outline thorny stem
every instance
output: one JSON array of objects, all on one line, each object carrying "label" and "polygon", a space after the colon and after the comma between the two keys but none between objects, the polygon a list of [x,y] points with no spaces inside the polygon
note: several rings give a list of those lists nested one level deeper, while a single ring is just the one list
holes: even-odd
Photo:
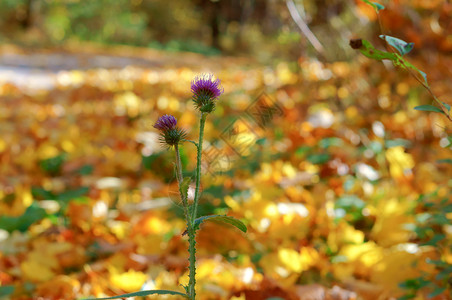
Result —
[{"label": "thorny stem", "polygon": [[176,159],[176,176],[178,180],[179,184],[180,195],[182,200],[187,226],[189,241],[189,279],[187,295],[189,300],[195,300],[196,293],[195,289],[196,281],[196,250],[195,246],[196,244],[195,235],[196,235],[190,213],[186,194],[183,193],[181,187],[183,180],[182,167],[178,145],[175,145]]},{"label": "thorny stem", "polygon": [[197,209],[200,195],[199,188],[200,190],[201,168],[202,147],[203,139],[205,122],[206,120],[207,114],[201,111],[200,126],[199,141],[197,147],[197,153],[196,184],[195,193],[193,207],[192,218],[193,222],[196,218],[197,214]]},{"label": "thorny stem", "polygon": [[[403,60],[400,60],[401,63],[410,74],[412,76],[427,90],[432,97],[438,104],[446,117],[452,122],[452,117],[449,112],[445,106],[435,95],[429,86],[414,73],[413,72],[408,66],[406,66]],[[378,12],[377,13],[377,17],[380,31],[381,35],[385,35],[385,46],[387,50],[393,53],[398,54],[390,47],[388,47],[388,44],[386,40],[386,36],[383,31],[383,28],[380,16]]]}]

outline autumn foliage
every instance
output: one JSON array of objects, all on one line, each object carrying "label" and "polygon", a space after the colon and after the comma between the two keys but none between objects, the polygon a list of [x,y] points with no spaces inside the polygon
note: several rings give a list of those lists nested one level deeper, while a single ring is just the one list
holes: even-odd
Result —
[{"label": "autumn foliage", "polygon": [[[444,115],[414,110],[415,105],[433,104],[430,95],[407,73],[357,54],[354,60],[329,62],[304,57],[295,62],[281,61],[270,67],[259,64],[253,58],[209,57],[187,53],[175,54],[132,48],[122,48],[114,53],[98,49],[92,54],[82,49],[64,54],[86,61],[99,54],[133,57],[145,62],[121,68],[84,68],[53,74],[51,87],[44,89],[6,82],[0,84],[0,295],[14,299],[74,299],[109,296],[149,289],[166,289],[183,292],[181,285],[188,282],[187,239],[183,234],[185,226],[173,161],[174,154],[159,143],[158,132],[152,127],[160,115],[172,114],[189,138],[198,131],[198,113],[192,105],[189,83],[196,75],[207,70],[219,77],[225,90],[206,123],[203,174],[200,214],[227,214],[243,221],[248,226],[248,234],[216,222],[202,224],[197,239],[197,293],[201,299],[394,299],[398,297],[450,299],[452,194],[451,125]],[[450,65],[450,42],[440,41],[437,33],[407,31],[408,37],[436,45],[439,51],[417,49],[408,59],[427,74],[433,90],[443,102],[451,104]],[[186,176],[192,176],[196,163],[196,148],[187,143],[180,148]],[[450,5],[443,5],[438,16],[440,24],[447,22],[443,15],[450,15]],[[401,13],[394,6],[385,17],[409,24],[404,18],[390,15]],[[4,53],[33,55],[17,47],[5,48]],[[359,4],[363,16],[372,14]]]}]

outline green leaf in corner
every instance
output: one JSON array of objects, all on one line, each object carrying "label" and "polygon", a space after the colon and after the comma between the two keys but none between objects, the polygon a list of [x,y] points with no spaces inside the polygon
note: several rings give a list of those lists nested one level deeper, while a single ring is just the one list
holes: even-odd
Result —
[{"label": "green leaf in corner", "polygon": [[393,37],[385,35],[380,35],[379,37],[384,40],[390,45],[399,51],[399,52],[402,56],[408,53],[413,49],[414,45],[414,43],[408,43],[400,39]]},{"label": "green leaf in corner", "polygon": [[417,106],[414,108],[415,110],[424,111],[433,112],[444,113],[440,108],[430,105],[420,105],[422,106]]},{"label": "green leaf in corner", "polygon": [[189,185],[191,181],[191,178],[189,177],[185,177],[180,185],[179,190],[180,188],[180,192],[183,196],[183,197],[187,198],[188,194]]},{"label": "green leaf in corner", "polygon": [[195,230],[198,230],[201,223],[207,220],[213,221],[217,221],[226,223],[232,225],[236,227],[245,233],[247,232],[247,228],[245,224],[239,220],[233,217],[224,215],[208,215],[210,216],[205,216],[197,218],[194,222]]},{"label": "green leaf in corner", "polygon": [[179,295],[187,298],[189,297],[185,294],[179,292],[167,290],[145,290],[147,291],[142,291],[125,294],[120,295],[111,297],[101,298],[89,298],[84,300],[99,300],[118,299],[122,299],[132,297],[144,297],[148,295],[156,295],[154,294],[161,295]]}]

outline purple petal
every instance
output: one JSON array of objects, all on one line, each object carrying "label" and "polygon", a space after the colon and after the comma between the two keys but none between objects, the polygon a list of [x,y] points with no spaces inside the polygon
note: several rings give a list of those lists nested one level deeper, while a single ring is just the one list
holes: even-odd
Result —
[{"label": "purple petal", "polygon": [[154,125],[153,127],[157,129],[163,131],[167,131],[176,128],[177,122],[176,118],[174,116],[170,115],[164,115],[160,117]]},{"label": "purple petal", "polygon": [[191,83],[191,90],[195,96],[206,95],[213,99],[219,97],[224,91],[223,87],[221,86],[221,82],[218,78],[214,80],[213,74],[203,74],[196,77]]}]

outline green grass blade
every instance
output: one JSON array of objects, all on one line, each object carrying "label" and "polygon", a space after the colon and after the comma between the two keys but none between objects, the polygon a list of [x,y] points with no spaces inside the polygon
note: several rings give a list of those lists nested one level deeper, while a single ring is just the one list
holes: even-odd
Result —
[{"label": "green grass blade", "polygon": [[433,112],[444,113],[441,109],[435,106],[429,105],[420,105],[422,106],[417,106],[413,109],[421,111]]}]

